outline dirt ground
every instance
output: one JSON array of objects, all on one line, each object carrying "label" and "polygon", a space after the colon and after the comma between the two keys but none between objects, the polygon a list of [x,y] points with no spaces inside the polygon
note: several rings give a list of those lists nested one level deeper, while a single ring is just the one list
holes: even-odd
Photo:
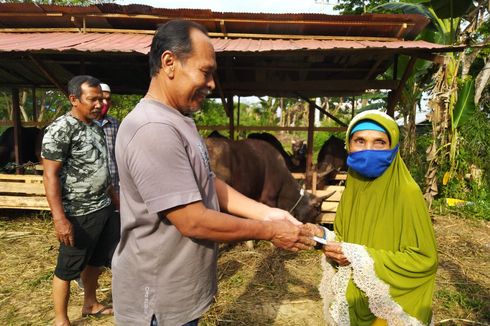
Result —
[{"label": "dirt ground", "polygon": [[[201,325],[242,325],[311,326],[324,325],[322,305],[317,287],[321,276],[320,252],[312,251],[295,254],[274,249],[265,241],[252,250],[243,245],[230,246],[222,245],[219,258],[219,294],[216,302],[202,320]],[[53,308],[51,300],[51,282],[57,251],[57,246],[49,215],[0,211],[0,325],[51,325],[53,317]],[[477,221],[449,216],[433,216],[439,249],[439,266],[434,304],[435,323],[441,325],[490,325],[490,222]],[[81,317],[82,291],[72,283],[72,296],[69,312],[73,325],[114,325],[113,317],[94,319]],[[98,297],[105,303],[111,302],[110,271],[106,271],[102,276]]]}]

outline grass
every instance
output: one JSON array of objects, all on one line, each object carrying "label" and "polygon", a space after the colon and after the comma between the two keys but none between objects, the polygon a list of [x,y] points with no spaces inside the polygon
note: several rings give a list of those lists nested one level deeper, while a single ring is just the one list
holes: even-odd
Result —
[{"label": "grass", "polygon": [[[292,253],[274,249],[268,242],[260,242],[254,250],[242,245],[221,245],[218,265],[219,292],[216,302],[201,320],[202,326],[227,325],[317,326],[324,325],[321,299],[317,288],[321,275],[319,260],[321,255],[315,251]],[[49,216],[0,210],[0,325],[51,325],[53,317],[53,308],[51,298],[51,284],[58,246]],[[438,215],[433,218],[439,246],[439,263],[434,300],[434,312],[436,325],[490,325],[490,259],[489,255],[490,241],[490,222],[461,218],[454,215]],[[73,284],[69,312],[74,325],[114,325],[112,317],[97,319],[81,317],[82,291]],[[101,278],[98,296],[104,303],[110,303],[111,297],[110,285],[111,279],[110,271],[105,271]]]}]

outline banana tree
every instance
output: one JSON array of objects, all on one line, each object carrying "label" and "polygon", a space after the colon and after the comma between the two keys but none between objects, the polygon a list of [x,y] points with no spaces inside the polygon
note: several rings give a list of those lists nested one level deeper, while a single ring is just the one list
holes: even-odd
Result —
[{"label": "banana tree", "polygon": [[[438,172],[443,162],[449,157],[450,167],[445,179],[450,179],[455,168],[458,139],[457,126],[465,120],[460,119],[464,111],[473,106],[467,104],[471,101],[463,91],[470,92],[473,83],[464,81],[465,87],[459,91],[459,85],[458,72],[462,56],[458,53],[449,53],[446,57],[446,63],[440,66],[433,79],[434,83],[431,93],[431,98],[428,105],[431,109],[430,117],[432,122],[433,135],[432,143],[426,152],[429,165],[425,178],[426,187],[425,192],[426,198],[430,204],[434,196],[438,194],[437,178]],[[450,45],[456,42],[461,29],[462,17],[473,5],[473,0],[408,0],[404,2],[389,3],[378,6],[374,10],[412,14],[420,14],[429,18],[431,22],[421,35],[421,39],[437,43]]]}]

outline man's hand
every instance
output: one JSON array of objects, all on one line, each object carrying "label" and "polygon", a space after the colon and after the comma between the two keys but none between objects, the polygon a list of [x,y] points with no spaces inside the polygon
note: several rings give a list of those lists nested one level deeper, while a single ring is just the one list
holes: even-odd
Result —
[{"label": "man's hand", "polygon": [[283,249],[291,251],[306,250],[311,250],[315,244],[311,237],[302,233],[302,229],[288,221],[282,220],[275,220],[277,221],[272,221],[274,234],[270,241],[277,247]]},{"label": "man's hand", "polygon": [[68,219],[65,218],[55,219],[54,222],[55,232],[59,242],[64,244],[67,246],[73,246],[75,245],[73,227],[71,223]]},{"label": "man's hand", "polygon": [[350,261],[344,256],[343,251],[341,244],[342,243],[330,241],[323,248],[324,253],[326,257],[332,260],[338,264],[340,266],[346,266],[350,264]]},{"label": "man's hand", "polygon": [[284,210],[277,208],[272,208],[271,206],[264,217],[263,221],[281,221],[279,220],[287,221],[297,226],[301,226],[302,224],[288,212]]},{"label": "man's hand", "polygon": [[324,234],[324,231],[322,227],[318,225],[309,223],[308,223],[301,225],[302,233],[312,236],[311,237],[315,236],[318,237],[323,238]]}]

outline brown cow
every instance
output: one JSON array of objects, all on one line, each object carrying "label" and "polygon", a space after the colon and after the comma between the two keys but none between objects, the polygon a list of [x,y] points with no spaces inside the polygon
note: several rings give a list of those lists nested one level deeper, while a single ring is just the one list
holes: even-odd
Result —
[{"label": "brown cow", "polygon": [[260,140],[250,139],[235,141],[219,138],[206,138],[206,144],[209,153],[211,166],[216,175],[241,193],[253,199],[273,207],[277,207],[288,211],[300,221],[314,223],[321,212],[321,204],[326,197],[317,197],[306,192],[304,193],[287,168],[280,154],[268,143]]},{"label": "brown cow", "polygon": [[344,141],[334,136],[330,136],[330,137],[322,146],[318,155],[317,164],[318,180],[317,185],[317,189],[323,189],[335,175],[338,171],[346,171],[347,168],[346,163],[348,153],[345,148],[345,144]]}]

